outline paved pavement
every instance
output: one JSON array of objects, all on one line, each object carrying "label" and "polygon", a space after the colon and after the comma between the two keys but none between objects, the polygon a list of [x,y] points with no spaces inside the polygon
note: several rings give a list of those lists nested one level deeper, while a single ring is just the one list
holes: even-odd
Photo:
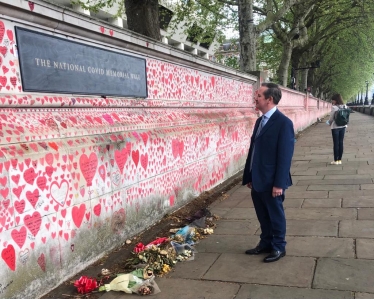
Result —
[{"label": "paved pavement", "polygon": [[[244,298],[259,299],[303,299],[365,299],[374,298],[374,182],[374,138],[371,139],[374,126],[374,117],[354,112],[345,139],[345,147],[342,165],[329,165],[333,159],[332,150],[332,139],[329,127],[323,122],[315,125],[305,131],[299,138],[296,145],[292,168],[294,186],[287,190],[285,204],[287,223],[287,256],[277,262],[266,264],[261,261],[265,256],[249,256],[244,254],[245,250],[254,247],[259,239],[259,227],[248,188],[239,185],[230,190],[228,199],[213,204],[210,210],[221,216],[214,234],[198,243],[195,260],[177,264],[175,270],[168,277],[155,279],[162,292],[152,298],[215,299]],[[138,298],[138,296],[112,292],[107,292],[99,299],[129,298]]]}]

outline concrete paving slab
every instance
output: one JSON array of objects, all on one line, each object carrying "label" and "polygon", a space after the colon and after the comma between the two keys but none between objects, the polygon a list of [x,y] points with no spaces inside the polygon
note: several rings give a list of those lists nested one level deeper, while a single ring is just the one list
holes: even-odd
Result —
[{"label": "concrete paving slab", "polygon": [[361,186],[361,190],[374,190],[374,185],[373,183],[371,184],[362,184]]},{"label": "concrete paving slab", "polygon": [[286,198],[283,203],[284,208],[300,208],[302,206],[304,199],[292,198],[287,198],[287,194],[286,193]]},{"label": "concrete paving slab", "polygon": [[357,209],[358,215],[358,220],[374,220],[374,208],[359,208]]},{"label": "concrete paving slab", "polygon": [[254,208],[245,208],[247,209],[239,208],[233,208],[227,213],[226,213],[224,218],[227,219],[257,219],[256,213]]},{"label": "concrete paving slab", "polygon": [[346,161],[350,160],[352,158],[357,158],[357,151],[354,149],[353,148],[352,152],[348,153],[344,153],[344,155],[343,160]]},{"label": "concrete paving slab", "polygon": [[[338,221],[318,220],[287,220],[286,230],[286,235],[291,236],[322,236],[333,237],[337,236],[338,232]],[[256,234],[260,234],[258,231]]]},{"label": "concrete paving slab", "polygon": [[317,174],[317,170],[311,169],[306,170],[308,171],[295,171],[291,173],[293,177],[294,176],[316,176]]},{"label": "concrete paving slab", "polygon": [[[358,191],[329,191],[328,193],[328,197],[331,198],[361,198],[367,196],[371,196],[373,195],[373,191],[371,190],[360,190]],[[320,192],[322,191],[317,191]],[[317,192],[316,190],[315,192]]]},{"label": "concrete paving slab", "polygon": [[336,185],[309,185],[307,189],[309,191],[317,191],[326,190],[330,191],[341,190],[346,190],[351,191],[356,190],[360,190],[360,185],[340,185],[334,184]]},{"label": "concrete paving slab", "polygon": [[370,292],[374,293],[374,277],[372,274],[374,266],[374,261],[355,259],[342,259],[322,258],[317,261],[317,264],[312,288],[345,290],[351,291]]},{"label": "concrete paving slab", "polygon": [[315,262],[313,258],[305,257],[291,257],[287,256],[274,263],[263,263],[264,255],[254,256],[250,256],[243,254],[232,254],[226,253],[221,255],[204,276],[203,279],[212,280],[222,280],[222,275],[225,274],[225,281],[251,283],[253,284],[258,283],[265,285],[293,286],[298,287],[310,287],[313,275]]},{"label": "concrete paving slab", "polygon": [[286,215],[286,219],[297,219],[306,220],[310,219],[325,220],[335,220],[356,219],[357,217],[357,213],[356,209],[352,208],[348,208],[344,209],[340,208],[313,208],[303,209],[291,208],[287,208],[285,211]]},{"label": "concrete paving slab", "polygon": [[[219,294],[219,298],[226,299],[233,299],[238,292],[240,287],[240,284],[194,280],[166,278],[157,278],[156,282],[162,292],[152,296],[150,296],[154,299],[218,299],[217,295]],[[102,299],[140,299],[139,295],[131,294],[125,294],[122,292],[108,292],[99,298]]]},{"label": "concrete paving slab", "polygon": [[[314,170],[321,171],[330,169],[326,166],[315,166],[313,167],[307,164],[302,164],[304,165],[296,165],[291,167],[291,174],[295,171],[303,171]],[[342,171],[343,168],[341,166],[335,165],[334,169]]]},{"label": "concrete paving slab", "polygon": [[250,195],[249,194],[248,198],[239,203],[236,207],[237,208],[252,208],[254,207],[252,199]]},{"label": "concrete paving slab", "polygon": [[294,167],[300,167],[298,166],[304,167],[302,166],[309,168],[326,167],[327,167],[327,163],[326,161],[322,162],[303,161],[295,161],[293,164]]},{"label": "concrete paving slab", "polygon": [[257,231],[259,227],[259,223],[256,218],[256,220],[238,220],[234,221],[226,220],[221,220],[217,222],[217,226],[214,231],[214,234],[219,235],[244,235],[242,234],[249,235],[247,234],[253,235]]},{"label": "concrete paving slab", "polygon": [[323,175],[317,176],[318,175],[314,176],[297,175],[293,175],[292,178],[293,181],[305,181],[303,180],[310,181],[314,181],[323,180],[324,178],[324,176]]},{"label": "concrete paving slab", "polygon": [[288,287],[268,286],[258,285],[242,285],[235,299],[285,299],[353,299],[354,295],[352,292],[346,291],[324,290],[300,288]]},{"label": "concrete paving slab", "polygon": [[202,240],[196,245],[196,249],[198,253],[202,252],[223,253],[231,253],[242,254],[248,249],[256,247],[256,246],[260,240],[259,236],[243,235],[245,236],[231,235],[215,235],[213,234]]},{"label": "concrete paving slab", "polygon": [[210,207],[209,209],[211,212],[212,213],[222,218],[227,212],[231,210],[230,208],[220,208]]},{"label": "concrete paving slab", "polygon": [[326,179],[316,180],[314,179],[309,181],[307,180],[299,180],[296,185],[298,186],[307,185],[353,185],[368,184],[372,183],[372,179],[371,178],[367,178],[357,179],[353,178],[351,179]]},{"label": "concrete paving slab", "polygon": [[[233,201],[240,201],[245,199],[248,195],[246,193],[237,191],[237,192],[234,193],[230,195],[224,194],[223,195],[220,201],[232,200]],[[250,194],[250,192],[247,193]]]},{"label": "concrete paving slab", "polygon": [[374,238],[374,220],[342,220],[339,224],[339,237],[343,237],[364,238]]},{"label": "concrete paving slab", "polygon": [[306,161],[313,160],[325,160],[329,158],[331,156],[329,155],[296,155],[294,156],[293,157],[293,161],[297,161],[308,160]]},{"label": "concrete paving slab", "polygon": [[167,277],[172,278],[196,279],[201,279],[208,270],[218,258],[220,254],[216,253],[200,253],[194,255],[194,260],[183,262],[178,264],[178,268],[176,266],[172,272],[168,273]]},{"label": "concrete paving slab", "polygon": [[356,239],[356,248],[357,258],[362,259],[374,259],[374,240],[372,239]]},{"label": "concrete paving slab", "polygon": [[243,185],[240,183],[239,182],[240,187],[238,188],[236,192],[248,192],[249,188],[245,185]]},{"label": "concrete paving slab", "polygon": [[287,190],[287,192],[302,192],[307,190],[308,186],[300,186],[294,185],[290,187]]},{"label": "concrete paving slab", "polygon": [[[327,170],[319,170],[317,171],[317,175],[340,175],[342,172],[341,168],[340,170],[333,169],[329,169]],[[352,169],[350,170],[344,170],[344,173],[352,175],[357,174],[357,170]]]},{"label": "concrete paving slab", "polygon": [[320,155],[318,154],[325,155],[331,155],[332,153],[331,154],[331,149],[323,149],[325,148],[319,149],[311,148],[308,152],[311,154],[316,154]]},{"label": "concrete paving slab", "polygon": [[293,237],[289,236],[287,239],[287,254],[293,256],[327,257],[353,258],[355,257],[354,246],[354,240],[351,238],[339,238],[317,237]]},{"label": "concrete paving slab", "polygon": [[303,203],[302,208],[337,208],[341,207],[341,203],[342,199],[338,198],[331,198],[333,199],[328,198],[325,198],[321,199],[305,199]]},{"label": "concrete paving slab", "polygon": [[[343,159],[341,167],[342,166],[348,168],[356,168],[356,169],[361,167],[364,166],[370,166],[370,165],[368,161],[344,161]],[[332,166],[334,166],[333,164]]]},{"label": "concrete paving slab", "polygon": [[[326,198],[329,196],[329,192],[334,192],[332,191],[311,191],[291,192],[293,191],[287,192],[286,190],[286,198]],[[337,192],[336,190],[335,192]],[[340,190],[339,192],[341,192]]]},{"label": "concrete paving slab", "polygon": [[365,168],[368,169],[372,168],[374,165],[368,165],[366,161],[363,165],[363,162],[342,162],[342,166],[344,170],[353,170],[351,169],[357,170],[362,168],[365,169]]},{"label": "concrete paving slab", "polygon": [[362,168],[357,169],[357,173],[360,174],[373,174],[374,172],[374,166],[369,167],[371,168],[366,168],[360,167]]},{"label": "concrete paving slab", "polygon": [[[367,158],[368,154],[367,153],[359,152],[360,151],[356,152],[355,157],[358,158]],[[345,157],[345,154],[344,155]]]},{"label": "concrete paving slab", "polygon": [[373,197],[369,197],[365,196],[367,197],[355,198],[344,198],[342,201],[342,206],[346,208],[351,207],[365,207],[367,208],[374,207],[374,201]]},{"label": "concrete paving slab", "polygon": [[371,178],[369,174],[342,174],[338,175],[326,175],[324,179],[328,180],[332,179],[330,180],[340,179],[338,180],[355,179],[369,179]]},{"label": "concrete paving slab", "polygon": [[348,162],[352,161],[367,162],[368,162],[369,165],[372,164],[373,160],[374,162],[374,159],[366,157],[357,157],[353,158],[348,158]]},{"label": "concrete paving slab", "polygon": [[223,200],[218,200],[212,203],[211,206],[211,207],[218,208],[232,208],[238,205],[244,198],[239,198],[233,199],[230,197],[227,198]]},{"label": "concrete paving slab", "polygon": [[355,293],[355,299],[372,299],[374,298],[374,294],[364,293]]},{"label": "concrete paving slab", "polygon": [[233,194],[241,188],[242,186],[239,182],[238,184],[234,186],[234,187],[229,190],[228,190],[224,192],[228,195],[232,195]]}]

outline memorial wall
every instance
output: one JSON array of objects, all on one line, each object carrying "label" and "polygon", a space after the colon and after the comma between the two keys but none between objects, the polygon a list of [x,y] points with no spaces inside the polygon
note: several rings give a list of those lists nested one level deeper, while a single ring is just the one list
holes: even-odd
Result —
[{"label": "memorial wall", "polygon": [[[150,227],[165,215],[182,206],[203,192],[212,189],[243,169],[254,123],[258,116],[253,105],[253,96],[257,81],[256,77],[238,72],[124,30],[48,4],[19,0],[0,2],[0,266],[0,298],[37,298],[97,260],[129,238]],[[296,131],[303,129],[331,110],[329,104],[285,88],[279,108],[294,121]]]}]

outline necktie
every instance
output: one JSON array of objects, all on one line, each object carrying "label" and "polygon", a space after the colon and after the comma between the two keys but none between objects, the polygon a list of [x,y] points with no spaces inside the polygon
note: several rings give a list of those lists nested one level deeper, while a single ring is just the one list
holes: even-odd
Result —
[{"label": "necktie", "polygon": [[[265,124],[266,116],[262,116],[262,118],[259,125],[256,133],[255,138],[257,138],[257,137]],[[251,155],[250,170],[252,170],[252,166],[253,160],[255,149],[255,144],[254,142],[253,147],[252,153]]]},{"label": "necktie", "polygon": [[256,137],[257,137],[265,124],[266,116],[262,116],[262,118],[260,122],[259,126],[256,133]]}]

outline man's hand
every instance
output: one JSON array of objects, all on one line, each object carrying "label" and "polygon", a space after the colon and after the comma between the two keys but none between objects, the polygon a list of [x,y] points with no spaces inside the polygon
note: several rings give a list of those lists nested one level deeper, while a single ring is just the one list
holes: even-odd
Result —
[{"label": "man's hand", "polygon": [[248,183],[247,186],[249,189],[252,189],[252,183]]},{"label": "man's hand", "polygon": [[283,190],[284,189],[280,188],[274,186],[272,192],[272,196],[274,197],[281,196],[283,194]]}]

